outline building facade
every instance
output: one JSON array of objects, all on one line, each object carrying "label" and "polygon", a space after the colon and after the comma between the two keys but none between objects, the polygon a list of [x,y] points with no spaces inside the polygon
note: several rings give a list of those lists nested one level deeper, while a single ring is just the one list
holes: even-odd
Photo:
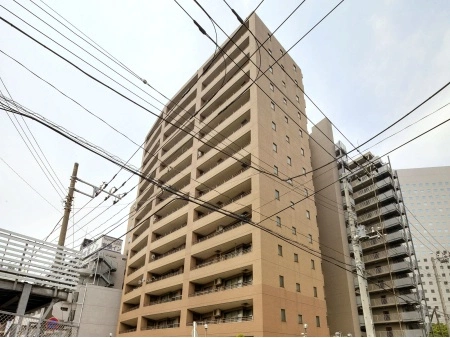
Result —
[{"label": "building facade", "polygon": [[[82,259],[81,266],[78,270],[80,275],[79,282],[75,290],[66,301],[57,302],[52,309],[52,316],[63,322],[76,324],[78,328],[77,336],[84,337],[102,337],[115,335],[118,319],[126,262],[126,257],[121,252],[123,241],[109,236],[103,236],[95,241],[85,239],[80,248]],[[100,247],[104,249],[99,251]]]},{"label": "building facade", "polygon": [[[324,286],[314,197],[305,197],[313,189],[310,173],[295,179],[288,178],[311,171],[311,165],[300,69],[254,13],[247,22],[248,29],[242,25],[222,47],[228,57],[211,57],[168,104],[147,136],[141,169],[144,174],[188,195],[199,199],[197,203],[176,197],[144,180],[140,181],[136,202],[130,213],[125,249],[128,257],[117,332],[119,336],[190,336],[196,321],[199,335],[226,336],[279,336],[307,334],[325,336],[329,334],[324,295]],[[281,58],[277,65],[272,58]],[[258,48],[259,42],[264,43],[264,48]]]},{"label": "building facade", "polygon": [[415,247],[429,312],[436,309],[432,322],[436,323],[439,318],[441,323],[445,322],[444,313],[449,314],[450,306],[450,263],[448,257],[448,252],[450,248],[450,166],[436,167],[405,169],[397,170],[398,176],[402,186],[403,195],[407,208],[406,212],[411,226],[411,232],[415,243]]},{"label": "building facade", "polygon": [[[361,292],[368,293],[372,318],[376,336],[425,336],[424,318],[427,312],[422,303],[424,296],[420,286],[421,282],[416,259],[401,192],[396,173],[387,162],[369,152],[367,152],[353,160],[348,157],[345,146],[338,141],[332,154],[316,146],[312,146],[313,160],[313,168],[319,168],[326,163],[331,163],[315,173],[314,183],[317,190],[331,184],[330,189],[320,196],[316,196],[317,200],[332,198],[337,202],[333,217],[340,220],[338,228],[333,218],[320,218],[324,207],[318,204],[318,220],[322,246],[331,246],[352,262],[352,276],[345,270],[330,269],[324,266],[326,292],[329,318],[339,311],[340,300],[330,294],[334,292],[328,286],[337,275],[349,285],[349,279],[354,278],[354,283],[347,291],[343,290],[346,303],[359,318],[359,326],[364,335],[365,329],[361,299]],[[363,226],[367,235],[360,240],[361,257],[354,257],[353,246],[350,241],[357,234],[350,231],[349,221],[350,217]],[[331,125],[325,120],[313,128],[311,137],[319,139],[322,132],[327,133],[328,139],[333,140]],[[355,274],[356,270],[355,260],[361,260],[365,267],[366,284],[364,290],[360,290]],[[333,177],[338,179],[331,181],[321,174],[328,171],[333,172]],[[343,321],[347,320],[347,325],[355,325],[355,321],[338,314]],[[349,206],[343,196],[346,188],[350,196]],[[352,293],[356,294],[357,312],[352,305],[353,298]],[[333,237],[339,236],[339,243],[328,242]],[[331,329],[343,322],[329,323]],[[343,243],[343,248],[337,247]],[[336,233],[330,236],[329,232]]]}]

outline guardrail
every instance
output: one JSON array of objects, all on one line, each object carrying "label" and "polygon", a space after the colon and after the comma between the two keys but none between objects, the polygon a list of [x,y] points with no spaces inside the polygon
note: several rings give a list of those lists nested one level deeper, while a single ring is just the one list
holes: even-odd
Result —
[{"label": "guardrail", "polygon": [[14,281],[25,282],[62,289],[74,290],[79,281],[79,274],[77,270],[81,263],[79,251],[73,250],[34,238],[26,236],[10,231],[4,229],[0,229],[0,278]]}]

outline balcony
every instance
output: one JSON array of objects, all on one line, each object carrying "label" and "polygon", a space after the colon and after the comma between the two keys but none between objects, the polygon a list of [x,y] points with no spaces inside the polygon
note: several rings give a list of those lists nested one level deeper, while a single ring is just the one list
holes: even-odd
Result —
[{"label": "balcony", "polygon": [[371,197],[379,194],[390,189],[394,189],[395,188],[395,184],[392,178],[389,177],[382,180],[365,188],[354,193],[353,196],[354,200],[358,203],[361,201]]},{"label": "balcony", "polygon": [[[233,61],[229,62],[223,62],[213,69],[209,71],[210,73],[203,82],[202,85],[203,90],[207,90],[211,83],[215,83],[222,84],[225,80],[225,82],[239,70],[235,63],[237,63],[241,68],[246,59],[248,61],[249,56],[245,52],[249,45],[249,37],[247,36],[240,42],[235,44],[240,47],[235,48],[233,52],[227,53]],[[226,78],[216,81],[216,80],[220,75],[223,78],[225,74],[229,74],[231,75]],[[240,60],[236,59],[240,56]],[[227,67],[226,73],[224,72]],[[245,55],[242,55],[244,51]]]},{"label": "balcony", "polygon": [[[196,254],[196,265],[191,269],[194,270],[202,268],[228,260],[248,254],[252,252],[252,244],[250,243],[248,244],[242,244],[237,246],[233,249],[226,251],[223,253],[218,252],[218,253],[214,255],[204,259],[200,258],[200,254]],[[246,236],[245,238],[240,238],[240,240],[244,240],[250,236]]]},{"label": "balcony", "polygon": [[395,204],[391,204],[389,205],[381,208],[361,215],[358,215],[357,219],[358,223],[362,224],[367,225],[374,222],[378,222],[387,218],[393,218],[391,217],[401,216],[402,212],[400,206]]},{"label": "balcony", "polygon": [[166,164],[167,166],[172,165],[173,162],[187,152],[191,151],[193,143],[193,139],[191,135],[186,135],[182,140],[182,146],[181,146],[174,148],[168,149],[166,153],[162,156],[162,162]]},{"label": "balcony", "polygon": [[355,192],[360,190],[385,178],[389,176],[393,176],[392,170],[391,170],[389,165],[387,164],[386,164],[376,169],[378,172],[373,171],[369,176],[365,174],[361,176],[353,181],[351,183]]},{"label": "balcony", "polygon": [[423,330],[419,329],[408,329],[406,330],[402,330],[380,331],[376,331],[376,337],[421,337],[425,336]]},{"label": "balcony", "polygon": [[179,198],[174,198],[173,201],[168,204],[164,205],[154,216],[153,224],[155,225],[155,224],[159,222],[165,218],[182,209],[187,206],[189,202],[183,199]]},{"label": "balcony", "polygon": [[172,165],[166,167],[160,171],[160,181],[167,183],[173,178],[176,176],[180,175],[180,178],[181,177],[187,173],[183,173],[187,167],[188,168],[192,163],[192,154],[188,153],[187,154],[179,158],[172,163]]},{"label": "balcony", "polygon": [[381,206],[386,205],[387,202],[394,203],[392,202],[398,203],[398,198],[397,194],[394,190],[390,190],[365,200],[358,203],[355,209],[356,212],[360,214],[368,212],[368,211],[373,209],[377,209]]},{"label": "balcony", "polygon": [[[371,297],[370,301],[370,305],[373,309],[381,307],[381,308],[394,306],[399,305],[407,305],[414,304],[414,305],[419,303],[419,301],[416,294],[411,293],[407,294],[400,294],[396,297],[394,296],[374,298],[375,297]],[[357,296],[357,304],[360,308],[362,305],[360,296]]]},{"label": "balcony", "polygon": [[237,185],[226,191],[222,191],[219,193],[215,191],[205,204],[200,206],[195,209],[196,217],[197,218],[193,220],[198,220],[216,211],[216,210],[211,207],[215,207],[221,209],[233,203],[240,204],[236,202],[238,201],[251,194],[251,180],[250,178],[245,181]]},{"label": "balcony", "polygon": [[167,292],[160,294],[146,294],[146,298],[144,306],[151,306],[156,305],[177,301],[182,299],[182,288],[178,288],[178,289]]},{"label": "balcony", "polygon": [[406,261],[403,262],[401,262],[390,264],[390,269],[388,265],[387,265],[374,268],[368,269],[366,271],[368,277],[378,277],[392,273],[407,272],[411,272],[413,271],[413,267],[411,263]]},{"label": "balcony", "polygon": [[392,243],[402,243],[407,241],[408,240],[408,236],[402,231],[398,231],[396,232],[390,233],[382,235],[383,236],[379,238],[375,238],[365,241],[364,240],[361,244],[362,249],[365,250],[369,249],[373,249],[377,247],[384,247],[385,244],[388,243],[392,246]]},{"label": "balcony", "polygon": [[[216,165],[217,161],[213,161],[222,157],[226,158],[235,154],[247,146],[251,140],[251,133],[248,129],[249,127],[248,120],[242,117],[241,121],[237,120],[222,130],[220,134],[215,136],[206,143],[200,146],[197,153],[197,157],[199,161],[198,169],[202,171],[208,171]],[[227,139],[228,146],[222,146],[221,143],[226,139]],[[213,151],[210,156],[206,156],[212,149]],[[221,149],[220,153],[217,149]]]},{"label": "balcony", "polygon": [[373,320],[374,324],[378,324],[385,323],[403,321],[401,322],[420,321],[423,319],[419,311],[407,311],[407,312],[393,313],[387,314],[373,315]]},{"label": "balcony", "polygon": [[399,258],[401,257],[405,257],[409,256],[409,252],[407,247],[405,246],[399,246],[394,248],[388,249],[386,252],[385,250],[364,255],[363,260],[365,264],[372,264],[379,261],[385,260],[389,257],[391,259],[395,257]]},{"label": "balcony", "polygon": [[220,292],[233,289],[240,288],[253,285],[253,281],[251,280],[247,282],[239,282],[222,286],[220,286],[213,288],[208,288],[204,290],[198,291],[197,291],[189,295],[189,297],[193,297],[205,295],[217,292]]},{"label": "balcony", "polygon": [[226,226],[220,226],[216,228],[216,230],[209,234],[205,236],[197,235],[197,240],[193,242],[193,244],[197,244],[206,240],[213,238],[226,232],[230,231],[239,227],[245,224],[247,224],[247,222],[242,221]]},{"label": "balcony", "polygon": [[406,277],[404,278],[396,279],[392,282],[390,281],[386,281],[374,283],[374,282],[369,283],[368,287],[368,291],[371,292],[376,292],[385,291],[394,288],[415,288],[416,286],[415,281],[413,277]]},{"label": "balcony", "polygon": [[142,330],[154,330],[165,329],[178,328],[180,327],[180,323],[178,322],[176,323],[169,323],[155,324],[149,325],[143,328]]}]

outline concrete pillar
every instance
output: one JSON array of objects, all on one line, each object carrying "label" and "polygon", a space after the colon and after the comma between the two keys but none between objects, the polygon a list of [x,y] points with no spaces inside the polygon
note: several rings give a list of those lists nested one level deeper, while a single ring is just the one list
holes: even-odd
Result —
[{"label": "concrete pillar", "polygon": [[31,293],[32,285],[30,284],[25,283],[23,287],[23,288],[19,301],[16,311],[17,314],[20,315],[17,327],[13,335],[14,336],[18,336],[19,332],[18,330],[20,329],[22,325],[23,317],[21,316],[25,315],[26,308],[28,303],[29,297]]}]

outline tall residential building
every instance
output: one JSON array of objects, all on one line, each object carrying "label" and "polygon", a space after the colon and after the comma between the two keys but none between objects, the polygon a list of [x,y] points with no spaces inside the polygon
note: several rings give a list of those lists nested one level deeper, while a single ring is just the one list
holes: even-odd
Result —
[{"label": "tall residential building", "polygon": [[[324,263],[325,288],[330,328],[331,332],[361,329],[363,335],[365,328],[362,312],[361,293],[368,294],[376,336],[425,336],[424,317],[426,310],[422,305],[423,298],[415,255],[396,172],[392,170],[390,163],[368,152],[352,161],[348,156],[345,147],[341,142],[332,145],[333,135],[329,120],[323,120],[313,128],[311,135],[319,144],[328,146],[321,149],[315,142],[311,142],[313,168],[319,169],[314,174],[314,186],[319,193],[316,197],[322,250],[324,257],[330,254],[338,255],[339,261],[352,264],[340,265],[348,270]],[[355,257],[351,240],[357,234],[350,231],[349,217],[355,218],[357,225],[363,225],[368,236],[359,243],[362,253],[361,257]],[[355,259],[364,262],[367,282],[361,291],[355,277],[356,269]],[[351,201],[347,204],[344,196],[344,189],[348,189]],[[332,286],[339,280],[338,296]],[[326,206],[325,202],[331,203],[334,207]],[[344,183],[348,175],[349,184]],[[359,322],[354,322],[359,317]]]},{"label": "tall residential building", "polygon": [[450,314],[450,263],[444,251],[450,251],[450,166],[437,167],[406,169],[397,170],[399,179],[402,185],[403,196],[407,207],[407,214],[411,228],[411,232],[413,237],[428,308],[431,314],[432,309],[436,308],[436,313],[433,317],[433,322],[436,323],[439,315],[440,323],[444,322],[443,312]]},{"label": "tall residential building", "polygon": [[[141,169],[144,174],[186,194],[204,201],[199,204],[179,198],[144,179],[140,181],[135,207],[130,213],[129,228],[125,249],[128,256],[118,329],[119,336],[191,336],[195,321],[199,335],[223,336],[279,336],[307,334],[318,336],[328,335],[324,286],[314,198],[308,198],[300,203],[295,203],[305,198],[305,186],[312,191],[311,173],[292,180],[287,178],[311,171],[310,153],[306,123],[301,70],[255,14],[247,22],[250,31],[264,44],[262,48],[245,26],[241,26],[222,47],[230,57],[212,56],[174,97],[164,109],[147,136]],[[273,57],[280,58],[280,66],[274,63]],[[210,205],[216,206],[219,211],[211,210]],[[260,89],[250,79],[256,79]],[[175,127],[181,125],[184,132]]]}]

